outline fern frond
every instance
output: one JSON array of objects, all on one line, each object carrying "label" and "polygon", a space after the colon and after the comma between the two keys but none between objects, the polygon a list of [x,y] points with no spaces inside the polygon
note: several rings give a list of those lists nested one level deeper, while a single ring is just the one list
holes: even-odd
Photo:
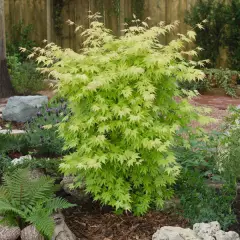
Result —
[{"label": "fern frond", "polygon": [[29,196],[28,201],[31,206],[33,206],[37,201],[42,200],[46,200],[53,197],[54,181],[54,180],[47,176],[43,176],[41,177],[33,180],[28,188],[28,194]]},{"label": "fern frond", "polygon": [[75,204],[68,203],[66,200],[58,197],[57,198],[51,199],[51,200],[47,202],[46,206],[45,206],[51,213],[57,211],[59,209],[64,209],[76,206]]},{"label": "fern frond", "polygon": [[11,201],[14,201],[16,206],[20,206],[28,203],[29,195],[28,191],[29,179],[29,173],[28,169],[18,169],[12,173],[10,174],[12,175],[5,174],[3,177],[3,186],[2,191],[4,188],[6,192]]},{"label": "fern frond", "polygon": [[14,226],[18,226],[18,222],[16,218],[15,219],[15,215],[12,211],[12,213],[9,213],[0,220],[0,225]]},{"label": "fern frond", "polygon": [[0,214],[6,214],[8,212],[12,212],[22,217],[26,217],[25,216],[24,212],[15,207],[10,203],[0,200]]},{"label": "fern frond", "polygon": [[53,218],[51,217],[50,216],[47,210],[48,209],[43,209],[39,208],[30,215],[26,220],[28,222],[34,225],[39,232],[43,234],[46,238],[50,240],[52,237],[54,230],[54,228],[55,224]]},{"label": "fern frond", "polygon": [[28,169],[18,169],[10,175],[5,174],[3,178],[3,186],[0,187],[0,215],[4,216],[3,222],[9,222],[10,224],[29,223],[33,224],[41,234],[45,235],[50,240],[54,230],[54,222],[52,218],[51,219],[51,214],[58,209],[66,208],[74,206],[63,199],[59,198],[54,199],[54,180],[49,177],[44,176],[37,179],[30,179],[29,173]]},{"label": "fern frond", "polygon": [[2,186],[0,186],[0,199],[6,199],[4,200],[9,199],[9,195],[6,189]]}]

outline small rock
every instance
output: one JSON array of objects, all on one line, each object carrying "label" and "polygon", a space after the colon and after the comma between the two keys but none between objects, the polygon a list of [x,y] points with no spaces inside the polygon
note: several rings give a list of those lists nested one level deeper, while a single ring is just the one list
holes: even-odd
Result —
[{"label": "small rock", "polygon": [[19,227],[14,227],[0,226],[0,239],[3,240],[15,240],[19,238],[21,231]]},{"label": "small rock", "polygon": [[42,105],[47,103],[49,101],[48,100],[47,96],[16,96],[9,98],[9,99],[6,106],[3,110],[2,112],[2,116],[3,120],[9,121],[24,122],[28,121],[32,117],[36,115],[36,113],[40,110],[38,110]]},{"label": "small rock", "polygon": [[216,240],[240,240],[239,235],[235,232],[229,231],[231,232],[225,232],[221,230],[217,232],[214,236]]},{"label": "small rock", "polygon": [[30,172],[30,179],[35,179],[39,178],[43,176],[45,176],[45,174],[43,170],[39,168],[35,168],[37,169],[32,169]]},{"label": "small rock", "polygon": [[221,227],[219,223],[215,221],[216,222],[206,223],[198,223],[194,224],[193,229],[193,230],[196,234],[198,236],[202,238],[203,239],[204,239],[208,236],[214,236],[216,233],[217,232],[221,229]]},{"label": "small rock", "polygon": [[52,240],[74,240],[78,239],[76,237],[71,231],[66,224],[65,221],[63,214],[59,213],[57,213],[53,215],[53,218],[56,225],[54,230],[54,234],[53,235]]},{"label": "small rock", "polygon": [[77,200],[85,202],[85,201],[89,200],[89,198],[88,193],[87,195],[85,191],[85,187],[84,185],[75,189],[72,189],[71,186],[74,182],[74,177],[70,176],[64,176],[64,177],[60,184],[65,192],[70,195],[75,197]]},{"label": "small rock", "polygon": [[215,221],[216,222],[206,223],[198,223],[194,224],[193,229],[193,230],[189,229],[185,229],[178,227],[171,227],[169,226],[160,228],[157,232],[153,235],[152,240],[240,240],[239,235],[235,232],[229,231],[231,232],[225,232],[221,230],[220,229],[220,225],[219,223]]},{"label": "small rock", "polygon": [[10,131],[6,129],[1,129],[0,132],[0,134],[6,134],[10,133],[14,135],[21,134],[27,133],[23,130],[14,129]]},{"label": "small rock", "polygon": [[190,229],[184,229],[180,227],[176,227],[166,226],[167,227],[163,227],[159,230],[153,235],[152,240],[198,240],[198,239],[194,232]]},{"label": "small rock", "polygon": [[25,228],[21,231],[21,240],[44,240],[44,238],[37,230],[33,225],[31,225]]}]

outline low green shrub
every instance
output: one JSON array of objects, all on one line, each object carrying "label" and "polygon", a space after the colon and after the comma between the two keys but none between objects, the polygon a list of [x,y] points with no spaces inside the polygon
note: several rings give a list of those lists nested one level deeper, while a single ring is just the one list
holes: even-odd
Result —
[{"label": "low green shrub", "polygon": [[226,94],[230,96],[235,97],[237,96],[236,92],[237,86],[237,81],[239,77],[240,72],[228,69],[208,69],[206,68],[202,70],[204,72],[206,76],[203,80],[193,81],[185,81],[179,82],[179,88],[195,91],[196,90],[200,92],[200,93],[204,92],[213,88],[222,88],[225,92]]},{"label": "low green shrub", "polygon": [[217,164],[219,169],[227,180],[236,182],[240,177],[240,109],[235,107],[231,107],[229,110],[229,114],[225,120],[224,128],[223,129],[224,133],[220,139],[219,140],[219,149],[218,153]]},{"label": "low green shrub", "polygon": [[5,134],[0,134],[0,153],[2,153],[6,154],[10,152],[18,152],[27,153],[28,149],[28,143],[26,140],[24,135],[23,134],[15,135],[11,134],[11,129],[9,129],[9,132]]},{"label": "low green shrub", "polygon": [[56,211],[60,209],[72,207],[73,205],[60,198],[55,197],[54,194],[55,188],[54,183],[54,179],[49,177],[43,176],[39,178],[35,179],[30,179],[30,172],[26,169],[19,169],[9,174],[5,174],[2,180],[3,184],[0,189],[0,213],[3,218],[1,221],[11,226],[18,226],[22,229],[28,225],[33,224],[42,235],[46,237],[46,239],[52,239],[54,228],[54,221],[51,215]]},{"label": "low green shrub", "polygon": [[221,69],[204,69],[204,73],[206,74],[206,77],[210,83],[211,87],[213,86],[222,88],[223,89],[224,89],[226,94],[233,97],[236,97],[236,89],[237,85],[236,81],[239,77],[240,72],[239,71],[235,71],[228,69],[223,69],[219,68]]},{"label": "low green shrub", "polygon": [[16,56],[19,60],[21,63],[27,60],[28,53],[26,52],[22,52],[18,49],[21,47],[22,48],[27,48],[25,49],[30,50],[37,45],[36,44],[35,42],[31,40],[31,34],[32,34],[34,30],[33,25],[25,25],[23,21],[19,21],[17,24],[13,25],[11,29],[10,28],[8,32],[10,32],[10,38],[7,34],[7,56]]},{"label": "low green shrub", "polygon": [[35,94],[39,91],[43,89],[44,89],[45,84],[44,83],[44,77],[40,72],[36,70],[37,65],[32,61],[28,61],[21,63],[19,62],[17,57],[15,56],[12,56],[8,57],[8,65],[12,84],[16,93],[16,94],[23,95],[28,95]]},{"label": "low green shrub", "polygon": [[236,185],[225,185],[221,188],[217,190],[212,187],[210,187],[206,184],[205,180],[199,172],[195,171],[183,171],[179,180],[176,186],[176,194],[180,199],[181,213],[185,218],[189,219],[191,224],[202,222],[218,221],[221,225],[224,230],[237,221],[236,216],[232,209],[232,205],[236,197]]},{"label": "low green shrub", "polygon": [[6,173],[8,169],[11,165],[11,161],[12,159],[5,154],[1,153],[0,154],[0,176],[1,178],[3,174]]},{"label": "low green shrub", "polygon": [[204,80],[190,81],[183,81],[179,82],[179,87],[180,89],[184,89],[193,91],[197,91],[201,93],[206,91],[210,89],[211,87],[210,85],[210,81],[206,78],[202,79]]},{"label": "low green shrub", "polygon": [[[34,158],[25,157],[27,158],[22,158],[22,160],[17,162],[8,158],[6,158],[6,163],[3,165],[5,166],[4,169],[5,172],[13,172],[18,169],[20,168],[21,169],[27,168],[31,170],[33,170],[38,169],[42,171],[47,175],[57,178],[62,176],[62,175],[59,170],[59,166],[61,162],[61,159],[47,158]],[[0,157],[1,159],[1,155]]]},{"label": "low green shrub", "polygon": [[34,117],[26,124],[26,128],[27,134],[25,134],[26,142],[28,142],[29,148],[32,151],[37,155],[48,157],[51,156],[60,156],[67,152],[63,150],[64,142],[63,138],[59,136],[58,130],[57,126],[64,118],[70,114],[70,112],[65,101],[62,100],[58,101],[54,100],[47,105],[41,108],[35,117]]},{"label": "low green shrub", "polygon": [[[85,37],[84,47],[80,55],[69,49],[63,50],[51,43],[42,49],[37,61],[45,65],[46,69],[54,77],[59,79],[58,89],[60,95],[66,98],[73,114],[65,117],[59,126],[59,132],[64,139],[66,148],[76,150],[64,158],[61,168],[64,173],[75,175],[77,184],[81,184],[84,178],[87,191],[93,195],[95,199],[112,206],[119,211],[132,211],[137,215],[146,213],[151,206],[163,206],[164,200],[170,198],[172,194],[172,186],[179,172],[179,164],[176,163],[174,154],[171,148],[173,144],[177,129],[181,126],[187,126],[193,120],[207,120],[203,117],[198,115],[196,108],[189,104],[186,99],[181,99],[182,92],[178,87],[177,82],[185,80],[193,81],[204,77],[203,72],[194,68],[198,63],[188,62],[184,56],[189,55],[195,55],[197,51],[183,52],[184,45],[194,40],[196,34],[192,31],[188,31],[187,36],[180,35],[178,39],[172,41],[164,47],[159,41],[159,36],[169,33],[176,25],[160,25],[150,28],[144,22],[141,26],[135,18],[136,26],[131,26],[121,38],[116,38],[105,28],[103,23],[92,21],[89,28],[81,34]],[[37,48],[34,55],[39,53]]]},{"label": "low green shrub", "polygon": [[182,167],[185,171],[192,170],[199,171],[204,177],[209,178],[213,180],[220,180],[221,178],[220,174],[216,165],[216,157],[218,150],[218,141],[220,135],[221,137],[221,132],[215,132],[207,133],[203,131],[198,130],[198,131],[192,129],[188,127],[185,129],[181,129],[176,137],[176,143],[174,149],[175,154],[177,161]]}]

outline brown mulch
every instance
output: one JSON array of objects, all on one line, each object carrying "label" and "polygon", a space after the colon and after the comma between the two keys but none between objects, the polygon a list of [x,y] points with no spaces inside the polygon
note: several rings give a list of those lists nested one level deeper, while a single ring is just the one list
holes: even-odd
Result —
[{"label": "brown mulch", "polygon": [[94,213],[82,212],[80,208],[72,208],[74,209],[69,209],[64,212],[65,218],[67,224],[77,237],[82,240],[148,240],[152,239],[152,235],[161,227],[166,226],[172,226],[187,227],[189,223],[181,217],[176,215],[172,213],[154,212],[149,213],[143,217],[135,217],[131,215],[117,215],[113,213]]},{"label": "brown mulch", "polygon": [[0,130],[1,128],[3,129],[7,129],[9,126],[12,130],[13,129],[23,130],[24,128],[24,123],[10,122],[4,121],[1,117],[0,119]]}]

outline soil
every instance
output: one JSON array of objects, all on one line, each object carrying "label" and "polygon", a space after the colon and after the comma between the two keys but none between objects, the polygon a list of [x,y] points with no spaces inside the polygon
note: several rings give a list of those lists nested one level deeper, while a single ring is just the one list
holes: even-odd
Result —
[{"label": "soil", "polygon": [[110,206],[103,206],[98,202],[94,201],[91,199],[83,203],[83,202],[77,201],[74,197],[67,194],[61,189],[56,195],[66,199],[69,202],[78,205],[76,207],[70,208],[63,211],[66,223],[78,239],[85,240],[148,240],[152,239],[152,235],[159,229],[164,226],[176,226],[185,228],[189,226],[188,221],[176,213],[170,212],[153,211],[141,217],[136,217],[129,213],[126,213],[121,215],[117,215]]},{"label": "soil", "polygon": [[13,122],[9,122],[5,121],[0,117],[0,129],[3,128],[1,129],[5,129],[8,127],[5,127],[9,125],[11,129],[25,130],[24,129],[24,123]]},{"label": "soil", "polygon": [[[210,114],[206,114],[215,120],[215,122],[212,122],[204,127],[207,131],[216,131],[220,130],[220,129],[225,117],[228,115],[228,107],[231,106],[236,106],[240,105],[240,98],[233,98],[228,96],[216,95],[201,95],[197,97],[196,97],[190,101],[192,105],[197,106],[204,107],[210,109]],[[193,124],[193,126],[195,125],[199,125],[197,124]]]},{"label": "soil", "polygon": [[96,209],[90,212],[82,210],[81,207],[74,207],[76,208],[69,209],[64,212],[65,220],[67,224],[77,237],[82,240],[148,240],[152,239],[152,235],[160,228],[164,226],[170,226],[187,227],[188,223],[185,219],[172,213],[154,212],[149,213],[143,217],[136,217],[130,214],[118,215],[110,212],[106,212],[102,209]]}]

